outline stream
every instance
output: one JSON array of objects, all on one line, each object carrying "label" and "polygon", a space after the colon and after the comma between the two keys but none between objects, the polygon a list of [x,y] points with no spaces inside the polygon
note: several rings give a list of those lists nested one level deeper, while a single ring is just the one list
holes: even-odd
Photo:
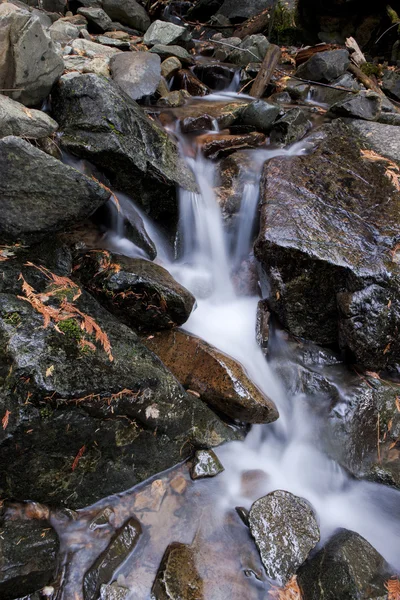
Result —
[{"label": "stream", "polygon": [[[324,451],[322,417],[305,394],[288,395],[274,369],[274,360],[267,361],[255,338],[257,304],[260,296],[237,294],[233,275],[251,263],[258,208],[259,181],[264,162],[280,154],[289,157],[309,152],[313,142],[306,139],[286,149],[265,147],[248,151],[253,168],[247,175],[240,210],[229,230],[225,227],[214,189],[216,174],[215,162],[204,158],[194,136],[179,133],[179,123],[168,125],[169,133],[179,140],[181,152],[196,177],[199,193],[180,190],[179,258],[172,259],[173,252],[162,233],[137,206],[148,232],[157,247],[157,261],[196,296],[197,306],[182,329],[200,337],[241,363],[252,381],[277,404],[280,416],[277,423],[253,426],[244,441],[228,443],[215,450],[225,470],[214,479],[191,481],[187,465],[182,464],[122,494],[105,499],[93,506],[78,512],[79,518],[71,523],[55,518],[53,524],[61,538],[65,569],[63,598],[82,598],[82,577],[94,558],[106,544],[111,532],[93,532],[87,525],[98,510],[108,506],[114,509],[116,527],[133,514],[140,521],[144,533],[134,551],[114,575],[120,585],[129,587],[131,600],[148,600],[159,564],[167,545],[173,542],[192,543],[196,551],[196,567],[204,582],[205,600],[259,600],[267,598],[271,583],[266,577],[258,553],[249,533],[235,509],[239,506],[249,510],[255,500],[274,490],[283,489],[308,500],[316,512],[321,532],[321,545],[339,526],[355,531],[367,539],[384,557],[396,572],[400,571],[400,492],[392,488],[352,478]],[[108,233],[108,248],[132,256],[143,256],[140,250],[121,236],[121,227],[117,216]],[[276,352],[289,356],[291,350],[278,330],[270,340],[269,351],[272,360]],[[208,102],[238,97],[233,92],[206,97]],[[117,193],[123,211],[129,209],[130,198]],[[219,132],[216,126],[209,134]],[[268,290],[261,290],[265,299]]]}]

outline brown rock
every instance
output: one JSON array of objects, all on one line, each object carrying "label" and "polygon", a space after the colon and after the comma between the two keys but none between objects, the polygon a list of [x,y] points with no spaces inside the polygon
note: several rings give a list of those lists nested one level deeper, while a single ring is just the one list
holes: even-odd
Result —
[{"label": "brown rock", "polygon": [[217,158],[220,154],[248,148],[254,148],[263,145],[266,139],[264,134],[256,132],[252,132],[247,134],[232,135],[223,133],[219,134],[205,134],[198,137],[198,142],[202,149],[204,155],[209,158]]},{"label": "brown rock", "polygon": [[178,88],[187,90],[191,95],[196,96],[204,96],[210,93],[209,87],[203,83],[194,73],[188,69],[180,69],[174,76],[174,86]]},{"label": "brown rock", "polygon": [[213,408],[235,419],[251,423],[266,423],[278,419],[278,413],[274,403],[259,390],[248,378],[241,365],[209,344],[193,335],[177,330],[157,334],[150,339],[143,340],[150,350],[157,354],[167,367],[174,374],[184,387],[198,392],[203,400]]},{"label": "brown rock", "polygon": [[196,568],[195,552],[190,546],[180,543],[173,543],[168,546],[163,558],[153,585],[151,598],[155,600],[203,600],[204,596],[203,582]]}]

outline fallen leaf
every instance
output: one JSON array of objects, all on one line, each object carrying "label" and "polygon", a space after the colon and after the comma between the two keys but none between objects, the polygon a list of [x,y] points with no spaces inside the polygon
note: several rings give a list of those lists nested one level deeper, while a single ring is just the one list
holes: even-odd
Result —
[{"label": "fallen leaf", "polygon": [[74,471],[77,467],[79,463],[79,462],[83,455],[86,449],[86,447],[87,446],[83,445],[78,452],[73,462],[72,467],[72,471]]},{"label": "fallen leaf", "polygon": [[51,365],[46,371],[45,375],[47,376],[45,377],[50,377],[53,373],[54,369],[54,365]]},{"label": "fallen leaf", "polygon": [[7,427],[9,422],[9,417],[11,413],[12,412],[7,409],[2,419],[2,426],[4,431]]}]

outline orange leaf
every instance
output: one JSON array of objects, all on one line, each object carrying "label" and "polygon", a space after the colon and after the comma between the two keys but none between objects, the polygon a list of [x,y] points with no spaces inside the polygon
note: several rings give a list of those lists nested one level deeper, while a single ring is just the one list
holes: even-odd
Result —
[{"label": "orange leaf", "polygon": [[77,467],[79,463],[79,462],[83,455],[86,449],[86,447],[87,446],[83,445],[78,452],[73,462],[72,467],[72,471],[74,471]]},{"label": "orange leaf", "polygon": [[2,419],[2,425],[4,431],[7,427],[9,422],[9,417],[11,413],[9,410],[6,410],[5,414]]},{"label": "orange leaf", "polygon": [[385,584],[385,586],[388,592],[388,600],[400,600],[400,583],[399,579],[389,579]]}]

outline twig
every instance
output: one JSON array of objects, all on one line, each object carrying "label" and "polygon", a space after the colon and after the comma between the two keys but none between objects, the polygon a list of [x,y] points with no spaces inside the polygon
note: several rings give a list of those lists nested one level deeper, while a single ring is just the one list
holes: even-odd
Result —
[{"label": "twig", "polygon": [[384,32],[383,31],[382,35],[373,43],[376,44],[382,39],[382,37],[392,29],[399,26],[399,23],[396,23],[392,25]]}]

